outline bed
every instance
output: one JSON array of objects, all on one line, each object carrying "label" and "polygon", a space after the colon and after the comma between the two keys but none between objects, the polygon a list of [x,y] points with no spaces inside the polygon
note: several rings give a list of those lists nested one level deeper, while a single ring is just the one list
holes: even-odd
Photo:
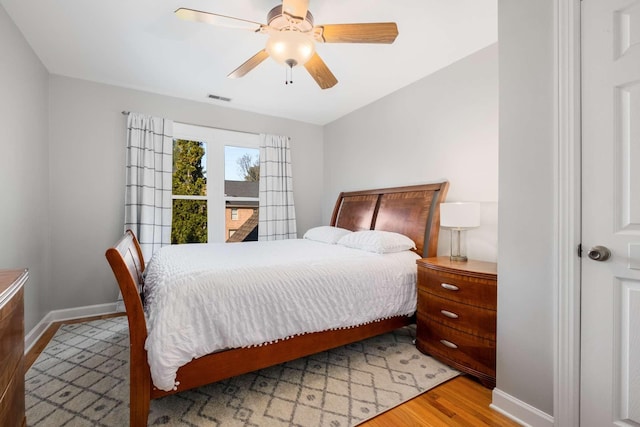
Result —
[{"label": "bed", "polygon": [[[295,359],[384,333],[409,324],[413,318],[406,313],[390,316],[371,314],[375,317],[366,321],[356,320],[354,325],[331,327],[321,330],[290,334],[282,339],[270,339],[259,345],[241,345],[199,356],[181,365],[170,379],[172,387],[156,387],[152,380],[151,369],[145,343],[155,328],[148,329],[147,321],[155,315],[144,310],[154,306],[151,302],[145,306],[145,298],[154,300],[152,289],[145,290],[146,275],[154,276],[154,262],[145,272],[145,263],[137,239],[131,231],[127,231],[115,245],[107,250],[106,257],[114,273],[122,294],[128,319],[130,338],[130,423],[133,427],[146,425],[148,416],[150,400]],[[445,198],[448,187],[447,181],[429,184],[381,189],[346,192],[340,194],[335,205],[330,226],[353,231],[374,230],[398,233],[408,237],[415,243],[414,252],[420,256],[436,256],[439,226],[439,205]],[[160,269],[155,275],[162,278],[163,274]],[[244,245],[244,243],[235,243],[229,245]],[[170,258],[170,253],[162,255]]]}]

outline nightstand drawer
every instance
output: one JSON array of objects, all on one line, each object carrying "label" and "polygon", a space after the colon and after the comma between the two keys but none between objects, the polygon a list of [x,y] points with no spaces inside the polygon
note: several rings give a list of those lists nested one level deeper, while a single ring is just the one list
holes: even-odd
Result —
[{"label": "nightstand drawer", "polygon": [[418,320],[417,328],[423,331],[423,340],[418,337],[417,344],[419,349],[436,357],[457,368],[464,368],[495,378],[495,356],[496,350],[495,341],[485,339],[458,331],[430,320],[424,321]]},{"label": "nightstand drawer", "polygon": [[456,329],[466,333],[479,336],[486,339],[495,340],[496,328],[496,311],[475,307],[452,300],[446,299],[423,291],[419,291],[418,304],[418,316],[425,316],[434,321]]},{"label": "nightstand drawer", "polygon": [[435,294],[443,298],[450,299],[465,303],[470,305],[492,309],[495,309],[495,302],[497,297],[495,281],[444,272],[438,272],[419,267],[418,270],[418,277],[419,289]]}]

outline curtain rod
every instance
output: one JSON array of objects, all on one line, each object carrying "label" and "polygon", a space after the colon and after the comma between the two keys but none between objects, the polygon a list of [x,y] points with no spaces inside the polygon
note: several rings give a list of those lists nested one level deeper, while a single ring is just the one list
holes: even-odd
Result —
[{"label": "curtain rod", "polygon": [[[254,132],[235,130],[237,129],[231,129],[212,126],[208,126],[197,124],[181,122],[178,123],[181,123],[196,126],[200,126],[207,127],[219,130],[226,131],[242,133],[256,135],[260,135],[260,133]],[[123,110],[121,113],[128,116],[130,113],[130,111]]]}]

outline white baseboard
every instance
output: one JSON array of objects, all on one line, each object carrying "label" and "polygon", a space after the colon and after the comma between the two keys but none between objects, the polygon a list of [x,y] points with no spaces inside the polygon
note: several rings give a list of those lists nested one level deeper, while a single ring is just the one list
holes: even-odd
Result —
[{"label": "white baseboard", "polygon": [[53,322],[71,320],[79,318],[95,316],[115,313],[121,311],[117,309],[117,302],[104,304],[49,311],[43,319],[30,331],[25,335],[25,355]]},{"label": "white baseboard", "polygon": [[530,427],[553,427],[554,423],[554,418],[542,411],[496,388],[492,391],[492,402],[490,407],[523,426]]}]

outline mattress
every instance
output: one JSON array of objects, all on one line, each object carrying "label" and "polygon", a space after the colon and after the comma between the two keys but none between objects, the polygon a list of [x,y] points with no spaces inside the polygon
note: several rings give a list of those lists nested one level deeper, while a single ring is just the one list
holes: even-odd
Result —
[{"label": "mattress", "polygon": [[174,388],[178,368],[196,358],[225,349],[258,345],[307,333],[355,326],[398,315],[412,315],[416,309],[416,254],[410,251],[381,254],[303,239],[212,244],[193,244],[165,246],[153,255],[145,272],[145,310],[148,332],[146,345],[152,380],[157,388],[168,391]]}]

